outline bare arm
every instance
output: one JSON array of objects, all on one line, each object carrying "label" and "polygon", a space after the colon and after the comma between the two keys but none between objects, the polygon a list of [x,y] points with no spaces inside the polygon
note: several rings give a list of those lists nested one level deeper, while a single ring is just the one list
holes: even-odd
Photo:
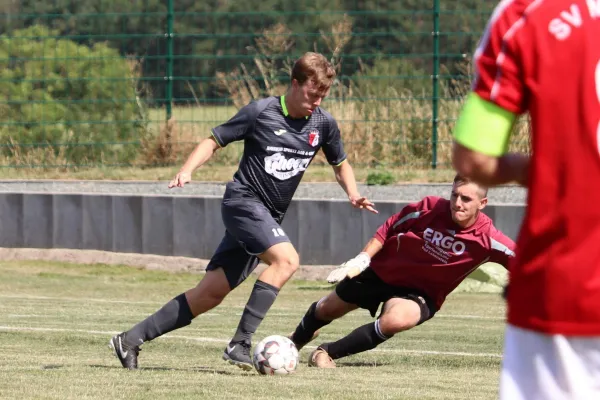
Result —
[{"label": "bare arm", "polygon": [[453,166],[459,174],[474,180],[475,181],[486,186],[492,186],[512,182],[516,182],[522,185],[527,185],[527,179],[530,160],[529,155],[514,153],[508,153],[499,157],[487,155],[479,152],[474,151],[454,141],[452,156]]},{"label": "bare arm", "polygon": [[340,164],[333,167],[336,179],[339,184],[346,193],[353,207],[363,209],[363,208],[374,213],[378,213],[379,212],[373,207],[375,205],[365,197],[363,197],[359,194],[354,173],[352,168],[349,162],[346,160]]},{"label": "bare arm", "polygon": [[354,197],[360,197],[357,186],[353,170],[351,166],[347,160],[346,160],[340,164],[332,167],[334,171],[336,180],[347,194],[349,198]]},{"label": "bare arm", "polygon": [[367,244],[365,246],[362,251],[362,253],[366,253],[371,259],[373,257],[382,249],[383,245],[380,241],[374,238],[371,238]]},{"label": "bare arm", "polygon": [[191,154],[179,172],[169,184],[168,188],[178,187],[182,187],[187,183],[191,181],[191,176],[194,171],[208,161],[212,156],[220,147],[212,137],[209,137],[201,141]]}]

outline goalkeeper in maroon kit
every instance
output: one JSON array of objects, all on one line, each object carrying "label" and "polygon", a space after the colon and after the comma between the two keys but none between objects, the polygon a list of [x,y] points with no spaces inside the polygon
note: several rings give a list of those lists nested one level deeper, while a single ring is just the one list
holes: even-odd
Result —
[{"label": "goalkeeper in maroon kit", "polygon": [[406,206],[398,213],[390,217],[379,229],[360,254],[331,272],[327,279],[331,283],[339,283],[334,291],[311,306],[294,332],[290,337],[299,349],[316,337],[318,330],[338,318],[358,308],[368,309],[374,318],[380,305],[384,306],[375,322],[361,326],[342,339],[331,343],[320,344],[309,358],[309,365],[324,368],[333,368],[336,364],[333,360],[372,349],[390,338],[395,334],[412,328],[432,318],[442,305],[447,297],[472,271],[485,262],[495,262],[507,267],[509,258],[514,256],[514,242],[494,227],[490,218],[480,211],[487,205],[487,189],[457,175],[454,181],[450,200],[437,197],[426,197],[417,203]]}]

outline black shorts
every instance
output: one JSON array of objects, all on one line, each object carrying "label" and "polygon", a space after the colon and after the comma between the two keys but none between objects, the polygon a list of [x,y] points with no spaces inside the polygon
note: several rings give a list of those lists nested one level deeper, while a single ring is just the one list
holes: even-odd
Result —
[{"label": "black shorts", "polygon": [[232,290],[243,282],[257,266],[259,262],[257,255],[261,254],[274,245],[283,242],[291,241],[266,206],[255,197],[247,192],[237,192],[232,193],[228,190],[222,204],[221,211],[226,233],[206,268],[207,272],[222,267]]},{"label": "black shorts", "polygon": [[375,273],[372,269],[368,268],[364,271],[352,279],[345,279],[340,282],[335,289],[339,298],[348,303],[354,304],[361,308],[369,310],[372,317],[375,317],[380,304],[384,303],[393,298],[401,298],[411,300],[415,302],[419,305],[421,312],[421,317],[417,325],[419,325],[431,318],[437,310],[434,303],[424,294],[417,290],[409,288],[398,287],[390,285],[382,281]]}]

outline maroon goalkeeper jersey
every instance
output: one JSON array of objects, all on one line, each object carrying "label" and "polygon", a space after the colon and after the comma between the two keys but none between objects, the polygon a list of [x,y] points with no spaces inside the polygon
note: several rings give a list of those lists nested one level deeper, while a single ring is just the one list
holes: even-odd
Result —
[{"label": "maroon goalkeeper jersey", "polygon": [[391,217],[379,228],[374,237],[383,244],[383,248],[372,258],[370,267],[383,281],[391,285],[417,289],[429,296],[436,304],[439,309],[445,300],[446,296],[460,284],[468,275],[484,262],[495,262],[507,267],[509,258],[514,256],[514,242],[493,226],[492,220],[481,212],[475,223],[467,228],[462,228],[453,221],[451,216],[450,201],[437,197],[426,197],[420,202],[408,205]]}]

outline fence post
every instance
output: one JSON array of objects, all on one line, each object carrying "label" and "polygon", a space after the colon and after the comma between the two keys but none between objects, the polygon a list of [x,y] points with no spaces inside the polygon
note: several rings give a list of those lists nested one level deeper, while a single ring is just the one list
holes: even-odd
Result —
[{"label": "fence post", "polygon": [[167,53],[167,59],[166,74],[165,78],[166,82],[166,121],[170,120],[172,116],[173,79],[173,45],[174,35],[173,30],[174,8],[174,0],[167,0],[168,5],[167,12],[167,31],[166,35]]},{"label": "fence post", "polygon": [[439,34],[440,0],[434,0],[433,21],[433,29],[432,33],[433,41],[433,68],[432,83],[433,87],[432,110],[432,169],[436,169],[437,165],[438,126],[439,120],[438,121],[439,103],[439,68],[440,64],[439,45]]}]

